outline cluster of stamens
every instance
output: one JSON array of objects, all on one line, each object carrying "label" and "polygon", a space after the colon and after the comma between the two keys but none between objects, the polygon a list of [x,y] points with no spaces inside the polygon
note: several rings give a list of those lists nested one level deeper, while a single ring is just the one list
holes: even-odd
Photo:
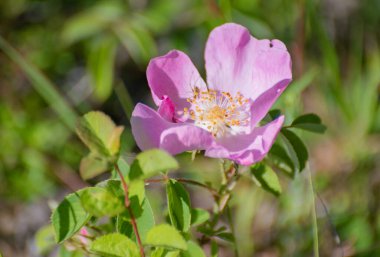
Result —
[{"label": "cluster of stamens", "polygon": [[237,131],[241,128],[249,125],[250,111],[249,106],[250,108],[249,100],[243,97],[243,96],[239,91],[234,97],[228,92],[222,92],[210,89],[205,91],[200,91],[200,89],[196,87],[193,91],[193,97],[186,100],[191,104],[191,108],[184,108],[184,114],[194,121],[196,125],[210,131],[214,137],[219,137],[224,135],[228,132],[233,133]]}]

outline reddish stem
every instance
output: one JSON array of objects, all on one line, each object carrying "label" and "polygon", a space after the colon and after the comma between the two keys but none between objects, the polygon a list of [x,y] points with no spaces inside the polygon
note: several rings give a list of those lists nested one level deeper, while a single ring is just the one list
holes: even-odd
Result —
[{"label": "reddish stem", "polygon": [[140,249],[140,253],[141,257],[145,257],[144,249],[142,244],[140,236],[138,230],[136,220],[133,213],[132,209],[130,205],[129,197],[129,193],[128,186],[117,164],[115,164],[115,168],[121,180],[122,184],[125,194],[124,202],[129,214],[130,218],[131,218],[131,222],[137,241]]}]

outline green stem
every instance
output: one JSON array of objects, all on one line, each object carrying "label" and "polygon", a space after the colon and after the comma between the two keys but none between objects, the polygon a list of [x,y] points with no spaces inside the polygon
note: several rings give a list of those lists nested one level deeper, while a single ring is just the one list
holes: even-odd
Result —
[{"label": "green stem", "polygon": [[309,183],[311,191],[312,210],[312,214],[313,232],[313,239],[314,255],[315,257],[319,257],[319,251],[318,232],[318,227],[316,211],[315,199],[315,195],[313,186],[312,177],[310,169],[308,169],[309,177]]},{"label": "green stem", "polygon": [[221,186],[218,193],[219,194],[219,198],[217,203],[218,205],[219,212],[222,213],[224,209],[227,205],[230,199],[231,193],[235,186],[237,181],[240,177],[239,173],[238,172],[238,166],[234,163],[232,163],[228,169],[223,172],[224,174],[224,182]]},{"label": "green stem", "polygon": [[218,193],[219,197],[215,198],[217,207],[214,216],[213,222],[211,223],[212,229],[217,225],[219,220],[223,213],[226,209],[227,218],[231,232],[234,238],[234,253],[235,257],[239,257],[238,248],[237,250],[236,240],[234,232],[234,227],[230,209],[228,205],[229,201],[231,197],[231,193],[235,186],[237,181],[240,177],[238,170],[238,164],[232,163],[225,171],[223,166],[222,172],[222,183],[219,189]]}]

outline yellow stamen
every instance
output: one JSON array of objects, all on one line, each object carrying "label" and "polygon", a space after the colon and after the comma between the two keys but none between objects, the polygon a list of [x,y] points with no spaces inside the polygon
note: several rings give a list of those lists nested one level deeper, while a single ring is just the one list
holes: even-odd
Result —
[{"label": "yellow stamen", "polygon": [[191,108],[184,108],[184,113],[188,115],[191,119],[195,121],[195,125],[199,126],[211,132],[213,136],[218,137],[222,136],[226,133],[232,132],[234,130],[249,125],[250,110],[249,105],[249,99],[246,99],[239,91],[234,97],[228,92],[221,92],[211,89],[202,91],[197,87],[194,88],[192,97],[186,100],[191,104]]}]

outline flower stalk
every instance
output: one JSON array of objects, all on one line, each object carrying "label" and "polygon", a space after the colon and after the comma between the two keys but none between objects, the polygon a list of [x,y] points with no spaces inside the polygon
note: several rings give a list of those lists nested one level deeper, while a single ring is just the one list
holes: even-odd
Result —
[{"label": "flower stalk", "polygon": [[227,170],[221,169],[223,178],[223,182],[219,190],[220,199],[216,199],[217,209],[215,226],[223,213],[226,212],[227,220],[229,226],[234,239],[233,238],[234,249],[234,253],[235,257],[239,257],[238,249],[237,248],[234,230],[233,222],[230,208],[228,205],[229,201],[231,198],[231,193],[240,177],[239,170],[239,166],[233,161]]},{"label": "flower stalk", "polygon": [[238,170],[238,166],[236,163],[232,163],[228,169],[224,170],[225,169],[222,170],[223,174],[223,182],[220,188],[218,193],[219,197],[217,200],[218,209],[220,213],[222,213],[227,205],[229,200],[231,196],[231,192],[235,186],[237,181],[240,177]]}]

